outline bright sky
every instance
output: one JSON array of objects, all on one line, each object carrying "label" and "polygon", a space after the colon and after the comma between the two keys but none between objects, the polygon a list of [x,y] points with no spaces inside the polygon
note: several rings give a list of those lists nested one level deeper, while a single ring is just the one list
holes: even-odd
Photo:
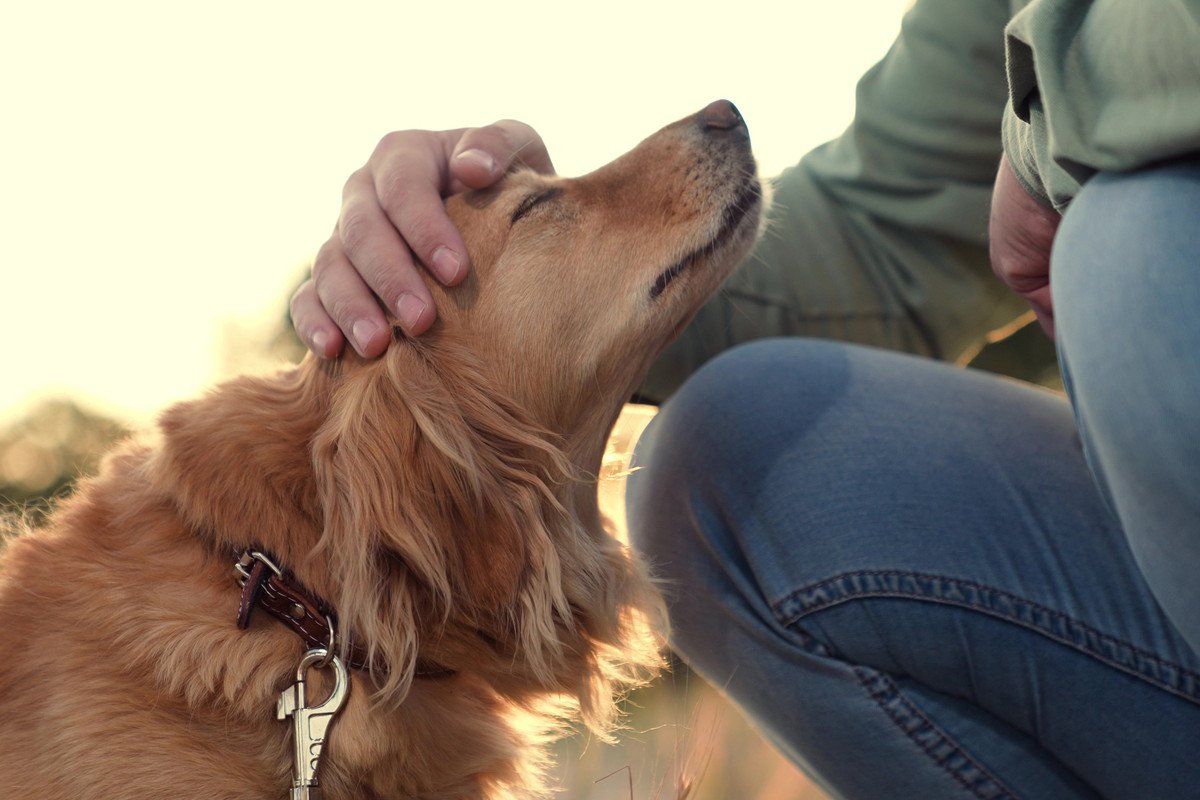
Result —
[{"label": "bright sky", "polygon": [[9,355],[0,376],[0,424],[37,398],[67,393],[100,410],[140,424],[169,402],[191,396],[221,376],[221,345],[235,321],[248,349],[257,345],[336,219],[342,184],[389,129],[473,126],[509,116],[529,122],[541,133],[561,174],[580,174],[605,163],[663,125],[724,96],[736,102],[746,118],[764,174],[775,174],[815,145],[839,133],[851,117],[855,79],[886,51],[908,0],[689,2],[524,3],[406,2],[88,2],[7,2],[0,14],[0,72],[4,77],[4,124],[0,128],[0,343]]}]

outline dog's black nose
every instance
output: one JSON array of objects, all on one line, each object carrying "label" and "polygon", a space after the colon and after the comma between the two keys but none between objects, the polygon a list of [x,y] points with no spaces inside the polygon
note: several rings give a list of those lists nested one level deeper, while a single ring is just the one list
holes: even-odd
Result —
[{"label": "dog's black nose", "polygon": [[724,130],[745,129],[745,122],[734,104],[727,100],[717,100],[707,106],[699,113],[698,120],[702,127],[709,129]]}]

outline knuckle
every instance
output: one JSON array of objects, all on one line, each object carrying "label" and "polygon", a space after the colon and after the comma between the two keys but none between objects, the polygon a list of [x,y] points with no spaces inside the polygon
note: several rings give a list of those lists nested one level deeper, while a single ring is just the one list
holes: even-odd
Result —
[{"label": "knuckle", "polygon": [[309,282],[317,281],[328,271],[332,264],[342,256],[342,247],[339,238],[335,236],[326,241],[319,249],[314,260],[312,271],[312,277]]},{"label": "knuckle", "polygon": [[404,132],[396,131],[392,131],[383,135],[372,150],[371,155],[368,161],[368,165],[375,165],[386,159],[388,156],[404,146]]},{"label": "knuckle", "polygon": [[356,193],[367,178],[367,174],[365,168],[360,168],[351,173],[351,174],[343,184],[342,193],[344,199]]},{"label": "knuckle", "polygon": [[441,227],[432,216],[422,214],[405,221],[403,235],[412,250],[422,258],[428,257],[437,244],[446,238],[441,231]]},{"label": "knuckle", "polygon": [[992,268],[995,275],[1004,283],[1011,286],[1014,284],[1014,268],[1010,261],[1006,258],[1002,256],[992,260]]},{"label": "knuckle", "polygon": [[349,253],[361,252],[371,238],[373,225],[369,216],[356,208],[350,208],[345,210],[339,223],[339,235],[343,249]]},{"label": "knuckle", "polygon": [[403,133],[399,131],[390,131],[381,137],[374,150],[377,153],[389,150],[393,148],[397,145],[398,141],[402,140]]},{"label": "knuckle", "polygon": [[374,166],[386,163],[406,154],[417,153],[430,148],[439,134],[434,131],[412,129],[406,130],[389,132],[380,139],[373,151],[368,164]]},{"label": "knuckle", "polygon": [[498,145],[502,149],[506,147],[507,137],[504,130],[494,123],[487,126],[470,128],[464,131],[461,141],[460,149],[481,149],[499,154]]},{"label": "knuckle", "polygon": [[409,177],[402,168],[397,165],[378,176],[376,185],[378,198],[382,207],[389,212],[397,212],[406,205],[411,195],[410,182]]},{"label": "knuckle", "polygon": [[1010,242],[1004,239],[990,239],[988,247],[989,258],[993,271],[998,275],[1003,277],[1014,271],[1019,263],[1019,259]]},{"label": "knuckle", "polygon": [[531,136],[536,138],[537,134],[531,126],[521,121],[509,118],[505,118],[493,123],[491,127],[495,128],[504,133],[522,135],[527,137]]},{"label": "knuckle", "polygon": [[387,133],[382,136],[373,151],[372,158],[382,158],[395,151],[402,149],[410,144],[411,140],[420,132],[411,130],[404,130],[402,131],[392,131]]},{"label": "knuckle", "polygon": [[993,240],[988,244],[988,251],[989,261],[993,272],[998,276],[1003,274],[1002,269],[1002,264],[1004,257],[1001,247]]},{"label": "knuckle", "polygon": [[342,327],[354,320],[364,315],[359,311],[358,305],[349,297],[340,293],[335,293],[322,299],[322,304],[329,315]]}]

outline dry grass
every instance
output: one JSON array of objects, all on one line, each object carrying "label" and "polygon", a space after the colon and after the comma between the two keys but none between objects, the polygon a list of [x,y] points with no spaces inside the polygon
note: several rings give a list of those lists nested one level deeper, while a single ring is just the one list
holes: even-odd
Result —
[{"label": "dry grass", "polygon": [[762,738],[720,694],[681,666],[629,699],[628,729],[616,745],[606,746],[581,734],[561,743],[558,754],[559,779],[564,797],[591,800],[788,800],[823,800],[826,796]]},{"label": "dry grass", "polygon": [[[626,700],[627,728],[616,745],[606,746],[581,734],[564,742],[559,747],[560,784],[565,797],[603,800],[821,800],[826,796],[761,737],[723,696],[679,663],[670,672]],[[624,486],[630,455],[639,435],[655,414],[653,406],[627,406],[611,435],[605,457],[600,490],[601,506],[618,536],[624,538]]]}]

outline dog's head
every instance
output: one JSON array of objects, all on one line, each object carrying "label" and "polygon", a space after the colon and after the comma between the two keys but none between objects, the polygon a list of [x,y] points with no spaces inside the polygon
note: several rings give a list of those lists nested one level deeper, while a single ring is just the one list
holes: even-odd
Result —
[{"label": "dog's head", "polygon": [[466,337],[483,359],[501,370],[507,391],[542,423],[568,436],[580,433],[591,442],[603,436],[589,420],[600,405],[606,411],[629,396],[653,357],[683,326],[744,255],[756,232],[761,196],[746,128],[732,104],[719,102],[654,134],[631,152],[587,176],[571,179],[518,172],[491,189],[452,197],[446,207],[468,243],[475,269],[467,285],[444,291],[434,285],[445,328]]},{"label": "dog's head", "polygon": [[612,681],[655,659],[655,640],[645,616],[657,613],[656,595],[626,548],[603,531],[595,503],[595,478],[608,428],[651,362],[746,254],[757,233],[762,199],[745,127],[733,106],[721,101],[656,133],[623,157],[582,178],[563,178],[518,171],[491,188],[449,198],[446,209],[468,243],[473,269],[463,285],[447,289],[430,282],[440,315],[432,330],[415,340],[402,337],[375,363],[348,356],[333,379],[329,418],[315,438],[314,457],[326,528],[319,549],[338,577],[333,599],[354,635],[371,647],[388,669],[382,692],[402,694],[419,659],[485,674],[503,693],[559,691],[577,695],[595,722],[604,716]]}]

